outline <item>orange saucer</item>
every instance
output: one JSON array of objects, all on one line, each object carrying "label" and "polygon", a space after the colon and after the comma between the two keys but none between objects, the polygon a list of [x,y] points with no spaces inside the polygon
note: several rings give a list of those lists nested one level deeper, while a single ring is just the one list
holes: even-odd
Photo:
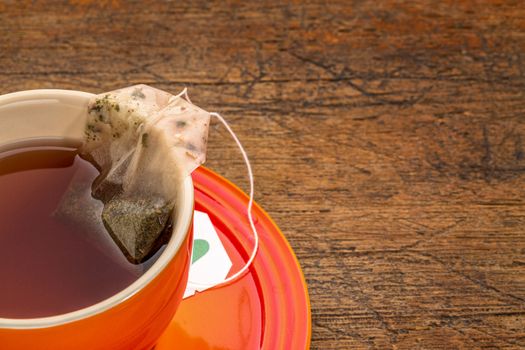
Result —
[{"label": "orange saucer", "polygon": [[[302,272],[294,254],[283,235],[273,221],[259,206],[255,205],[253,209],[253,215],[260,237],[260,249],[249,272],[232,284],[204,291],[182,301],[175,317],[154,350],[193,349],[227,350],[276,349],[309,349],[311,333],[310,307],[307,289]],[[194,172],[193,177],[195,192],[195,209],[208,213],[233,263],[232,272],[238,271],[247,260],[253,244],[252,240],[248,238],[251,234],[250,227],[246,215],[247,196],[234,185],[208,169],[201,167]]]}]

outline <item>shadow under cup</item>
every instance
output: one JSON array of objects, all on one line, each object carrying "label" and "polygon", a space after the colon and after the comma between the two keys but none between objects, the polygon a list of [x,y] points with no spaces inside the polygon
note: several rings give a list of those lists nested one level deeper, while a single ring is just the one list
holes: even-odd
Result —
[{"label": "shadow under cup", "polygon": [[[30,319],[12,319],[0,318],[0,349],[19,350],[150,350],[171,321],[186,289],[191,256],[192,240],[192,224],[194,200],[192,179],[188,176],[181,185],[176,205],[177,209],[174,215],[174,230],[171,238],[165,249],[153,266],[129,286],[120,292],[101,302],[83,309],[69,313],[50,317]],[[31,146],[71,146],[78,147],[82,142],[88,101],[93,95],[88,93],[64,90],[31,90],[0,96],[0,152]]]}]

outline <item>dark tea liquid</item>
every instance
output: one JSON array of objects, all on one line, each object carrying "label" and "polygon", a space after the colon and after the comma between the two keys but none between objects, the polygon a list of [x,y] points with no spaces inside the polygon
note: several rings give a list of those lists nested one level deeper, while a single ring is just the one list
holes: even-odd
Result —
[{"label": "dark tea liquid", "polygon": [[[138,278],[147,269],[145,265],[140,266],[130,264],[102,227],[87,226],[85,218],[96,214],[94,209],[102,204],[87,195],[86,200],[93,201],[85,210],[73,211],[87,203],[69,203],[63,198],[72,184],[91,183],[99,172],[89,163],[79,158],[73,149],[41,147],[0,153],[0,318],[33,318],[57,315],[77,310],[97,303],[123,290]],[[146,263],[150,266],[155,257]]]}]

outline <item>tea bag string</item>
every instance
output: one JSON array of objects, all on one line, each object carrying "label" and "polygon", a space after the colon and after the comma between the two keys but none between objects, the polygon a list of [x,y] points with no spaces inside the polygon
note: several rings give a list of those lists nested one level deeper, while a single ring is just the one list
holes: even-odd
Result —
[{"label": "tea bag string", "polygon": [[240,141],[225,119],[218,113],[213,112],[209,115],[216,117],[224,126],[230,134],[237,145],[241,153],[247,168],[250,188],[249,197],[249,201],[247,207],[247,214],[254,239],[254,246],[249,259],[243,267],[237,272],[220,283],[218,284],[204,284],[190,281],[188,282],[197,287],[214,287],[226,285],[234,281],[243,275],[251,266],[257,254],[259,247],[259,237],[252,215],[252,210],[254,198],[254,178],[252,168],[246,152],[243,147]]}]

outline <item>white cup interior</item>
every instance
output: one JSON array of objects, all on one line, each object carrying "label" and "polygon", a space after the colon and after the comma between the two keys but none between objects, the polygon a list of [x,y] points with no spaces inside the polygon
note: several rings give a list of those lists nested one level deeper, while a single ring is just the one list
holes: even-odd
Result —
[{"label": "white cup interior", "polygon": [[[26,147],[37,146],[62,146],[77,147],[82,143],[88,102],[93,95],[85,92],[65,90],[30,90],[0,96],[0,152]],[[190,175],[182,182],[176,205],[177,209],[174,214],[174,230],[171,239],[163,252],[151,268],[125,289],[109,298],[91,306],[70,313],[43,318],[23,319],[16,319],[0,318],[0,328],[17,329],[27,329],[51,327],[89,317],[115,306],[132,296],[143,288],[162,271],[178,251],[188,232],[192,219],[194,198],[193,185]]]}]

